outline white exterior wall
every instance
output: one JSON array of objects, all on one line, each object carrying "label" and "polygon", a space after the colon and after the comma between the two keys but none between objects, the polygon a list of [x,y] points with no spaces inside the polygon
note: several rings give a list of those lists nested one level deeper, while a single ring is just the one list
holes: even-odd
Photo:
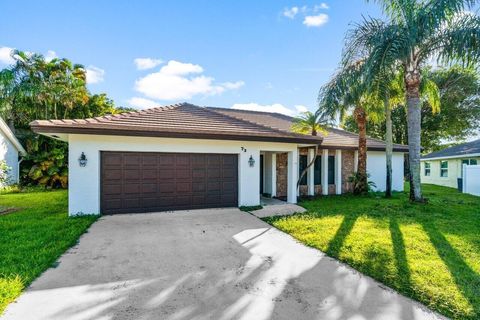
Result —
[{"label": "white exterior wall", "polygon": [[18,158],[19,154],[17,149],[5,135],[1,129],[0,132],[0,161],[5,161],[6,163],[11,169],[9,172],[9,177],[10,183],[18,183],[19,177]]},{"label": "white exterior wall", "polygon": [[[98,214],[100,210],[100,151],[166,152],[239,154],[239,173],[238,181],[239,185],[239,206],[251,206],[260,204],[260,172],[259,168],[260,162],[260,151],[268,151],[287,152],[292,155],[293,159],[297,159],[297,145],[290,143],[278,143],[243,141],[205,140],[197,139],[186,139],[139,137],[109,136],[93,135],[69,135],[69,214]],[[288,202],[296,203],[296,179],[293,184],[289,182],[289,192]],[[293,161],[289,178],[296,178],[298,170],[298,161]],[[80,167],[77,160],[83,151],[88,159],[86,167]],[[249,156],[253,156],[255,163],[254,167],[250,167],[248,163]],[[242,151],[241,147],[246,148],[246,152]]]},{"label": "white exterior wall", "polygon": [[[370,175],[369,180],[374,182],[376,185],[375,191],[385,191],[386,187],[386,153],[383,151],[367,151],[367,171]],[[394,152],[392,158],[392,189],[395,191],[404,191],[404,154],[399,152]]]}]

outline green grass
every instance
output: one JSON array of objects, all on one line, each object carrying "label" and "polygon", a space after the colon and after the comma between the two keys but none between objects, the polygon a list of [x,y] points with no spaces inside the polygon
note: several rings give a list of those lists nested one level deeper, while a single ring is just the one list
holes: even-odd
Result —
[{"label": "green grass", "polygon": [[384,199],[378,194],[361,197],[349,195],[325,197],[304,201],[300,204],[308,209],[307,213],[286,217],[277,217],[265,219],[270,224],[290,234],[306,245],[317,248],[406,295],[447,316],[457,319],[480,319],[480,198],[460,193],[454,189],[424,184],[424,196],[429,199],[428,204],[410,204],[407,192],[395,194],[392,199]]},{"label": "green grass", "polygon": [[81,234],[96,220],[96,216],[87,216],[71,218],[67,217],[67,194],[66,190],[54,191],[36,191],[17,193],[0,194],[0,205],[5,208],[18,208],[18,211],[5,215],[0,215],[0,315],[7,305],[20,295],[23,289],[45,270],[53,265],[59,256],[67,249],[75,244]]}]

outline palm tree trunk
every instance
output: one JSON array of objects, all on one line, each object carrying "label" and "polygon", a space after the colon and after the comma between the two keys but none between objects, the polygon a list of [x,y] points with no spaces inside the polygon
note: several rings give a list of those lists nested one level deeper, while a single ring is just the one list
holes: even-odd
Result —
[{"label": "palm tree trunk", "polygon": [[405,77],[407,108],[408,144],[409,148],[409,168],[410,190],[410,201],[421,202],[424,201],[421,190],[420,169],[421,137],[421,115],[420,86],[420,73],[418,68],[413,67],[406,70]]},{"label": "palm tree trunk", "polygon": [[358,165],[357,166],[358,170],[357,172],[358,180],[354,189],[354,194],[363,194],[368,192],[367,169],[367,151],[366,128],[366,124],[367,120],[366,113],[363,107],[357,107],[354,112],[354,116],[358,127],[359,133],[358,161]]},{"label": "palm tree trunk", "polygon": [[389,199],[392,195],[392,165],[393,143],[392,121],[391,114],[391,108],[389,102],[389,98],[387,97],[384,103],[385,108],[386,126],[386,133],[385,137],[386,147],[386,188],[385,197]]}]

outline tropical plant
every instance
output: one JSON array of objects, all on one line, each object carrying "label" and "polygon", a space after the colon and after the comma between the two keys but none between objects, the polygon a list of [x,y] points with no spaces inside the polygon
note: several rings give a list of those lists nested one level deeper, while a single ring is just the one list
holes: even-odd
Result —
[{"label": "tropical plant", "polygon": [[[385,196],[389,199],[392,195],[392,167],[393,145],[393,138],[392,109],[399,107],[401,105],[405,105],[405,92],[403,84],[403,73],[401,68],[391,68],[390,73],[386,73],[379,79],[380,83],[376,83],[374,87],[376,91],[381,97],[384,103],[385,132],[386,154],[386,185]],[[434,113],[440,112],[440,96],[439,89],[436,84],[427,76],[423,76],[420,88],[422,100],[424,100],[431,108]]]},{"label": "tropical plant", "polygon": [[331,125],[331,120],[328,115],[317,110],[316,112],[307,111],[302,113],[298,116],[294,118],[292,126],[292,131],[295,132],[305,134],[310,134],[313,136],[317,136],[318,133],[327,134],[327,127]]},{"label": "tropical plant", "polygon": [[[480,75],[475,69],[466,69],[459,66],[445,68],[425,69],[421,79],[429,79],[436,84],[440,98],[439,103],[441,107],[439,111],[432,108],[426,96],[422,93],[421,126],[421,137],[423,153],[428,153],[442,149],[450,141],[464,141],[469,137],[477,134],[480,127]],[[401,102],[397,104],[392,104],[393,143],[408,145],[406,111],[403,81],[399,83],[402,87]],[[367,134],[371,137],[384,140],[386,136],[385,118],[378,122],[368,121],[367,128]],[[359,132],[354,117],[348,115],[343,124],[343,129],[352,132]]]},{"label": "tropical plant", "polygon": [[348,179],[348,182],[352,184],[353,185],[353,189],[356,190],[363,187],[364,182],[365,178],[367,180],[367,184],[366,185],[367,191],[365,192],[369,192],[373,191],[376,186],[375,182],[368,180],[370,178],[370,174],[367,173],[365,176],[363,173],[356,171],[358,172],[354,172]]},{"label": "tropical plant", "polygon": [[[294,118],[291,130],[298,133],[305,134],[310,134],[313,136],[317,136],[320,132],[323,136],[328,134],[327,128],[332,125],[331,118],[328,114],[320,112],[322,110],[318,110],[315,112],[307,111],[303,112],[298,116]],[[310,167],[314,164],[316,159],[318,155],[318,145],[315,146],[313,159],[307,165],[301,173],[297,182],[297,188]]]},{"label": "tropical plant", "polygon": [[342,121],[350,111],[352,113],[359,130],[358,157],[358,169],[360,180],[354,189],[354,194],[363,194],[368,192],[367,169],[367,146],[366,125],[369,118],[374,121],[379,119],[379,116],[382,112],[382,104],[377,93],[371,93],[369,88],[371,84],[366,82],[364,75],[364,64],[361,59],[352,64],[344,67],[337,72],[328,83],[323,86],[320,90],[319,97],[319,110],[329,115],[332,119],[339,116]]},{"label": "tropical plant", "polygon": [[423,201],[420,182],[421,122],[421,109],[420,88],[422,76],[421,69],[432,59],[447,63],[458,61],[468,65],[480,60],[480,18],[476,15],[464,10],[474,5],[478,1],[472,0],[447,0],[443,1],[433,0],[404,0],[400,1],[382,0],[373,0],[381,5],[384,12],[389,18],[387,22],[374,18],[366,18],[349,33],[343,60],[344,65],[349,65],[360,57],[365,58],[366,72],[371,78],[380,77],[393,65],[399,65],[403,68],[406,98],[408,131],[410,179],[411,188],[410,199],[419,202]]},{"label": "tropical plant", "polygon": [[85,118],[120,112],[105,94],[99,94],[91,95],[86,86],[86,72],[82,65],[74,64],[66,59],[54,59],[48,62],[42,55],[15,51],[12,56],[15,62],[13,65],[0,71],[0,114],[7,122],[26,148],[28,154],[22,163],[21,178],[23,184],[32,185],[38,184],[47,187],[66,187],[68,178],[67,167],[68,147],[66,143],[34,134],[28,126],[31,121],[39,119]]},{"label": "tropical plant", "polygon": [[11,169],[6,163],[4,160],[1,160],[0,163],[0,188],[2,188],[8,185],[10,181],[9,174],[11,170]]}]

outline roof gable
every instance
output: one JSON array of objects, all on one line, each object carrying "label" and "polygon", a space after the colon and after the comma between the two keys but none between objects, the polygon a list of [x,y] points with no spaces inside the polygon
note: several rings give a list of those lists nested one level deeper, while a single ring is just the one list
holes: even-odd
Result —
[{"label": "roof gable", "polygon": [[1,117],[0,120],[0,130],[3,134],[12,144],[17,150],[18,152],[22,154],[26,154],[26,151],[5,122]]}]

